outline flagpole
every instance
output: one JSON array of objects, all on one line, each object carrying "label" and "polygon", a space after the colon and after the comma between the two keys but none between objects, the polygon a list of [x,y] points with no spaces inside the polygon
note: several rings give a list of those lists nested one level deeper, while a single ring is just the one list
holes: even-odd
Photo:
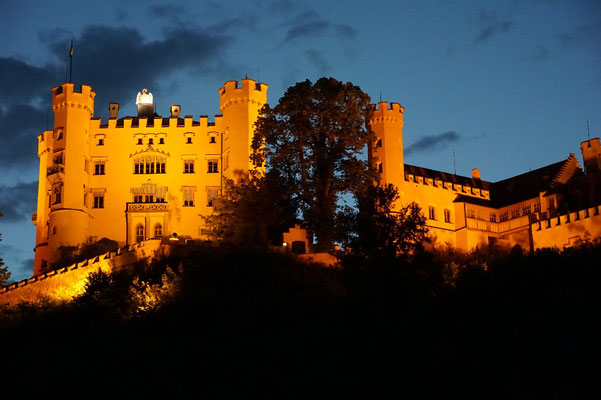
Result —
[{"label": "flagpole", "polygon": [[69,83],[72,83],[72,66],[73,48],[73,40],[71,41],[70,54],[70,62],[69,79]]}]

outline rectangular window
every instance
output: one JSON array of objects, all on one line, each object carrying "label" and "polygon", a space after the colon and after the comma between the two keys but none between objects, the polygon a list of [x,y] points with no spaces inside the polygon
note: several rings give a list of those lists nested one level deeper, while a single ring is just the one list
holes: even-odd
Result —
[{"label": "rectangular window", "polygon": [[214,201],[219,197],[219,186],[210,186],[206,188],[207,192],[207,206],[211,207],[214,205]]},{"label": "rectangular window", "polygon": [[140,161],[136,161],[134,165],[134,174],[143,174],[144,172],[144,163]]},{"label": "rectangular window", "polygon": [[62,186],[60,185],[58,185],[53,188],[54,196],[55,199],[53,203],[55,205],[61,203],[62,199]]},{"label": "rectangular window", "polygon": [[444,218],[446,223],[451,223],[451,213],[449,209],[445,209],[444,212]]},{"label": "rectangular window", "polygon": [[527,215],[531,213],[531,206],[529,203],[528,205],[524,205],[522,210],[522,214],[525,215]]},{"label": "rectangular window", "polygon": [[153,203],[154,201],[154,196],[152,195],[146,195],[145,198],[145,202],[148,203]]},{"label": "rectangular window", "polygon": [[158,161],[156,165],[156,173],[159,174],[165,174],[165,162],[163,161]]},{"label": "rectangular window", "polygon": [[501,222],[506,221],[509,219],[508,216],[508,211],[503,211],[505,212],[500,213],[499,217],[499,221]]},{"label": "rectangular window", "polygon": [[146,174],[154,174],[155,167],[154,163],[147,163],[146,166]]},{"label": "rectangular window", "polygon": [[210,160],[208,160],[208,173],[217,173],[218,171],[218,160],[214,159]]},{"label": "rectangular window", "polygon": [[471,208],[468,208],[467,211],[467,218],[471,218],[474,219],[476,218],[476,214],[475,209]]},{"label": "rectangular window", "polygon": [[143,196],[141,195],[134,195],[134,203],[142,203],[143,201]]},{"label": "rectangular window", "polygon": [[518,208],[514,208],[511,213],[511,216],[512,218],[516,218],[520,216],[520,211],[519,206]]},{"label": "rectangular window", "polygon": [[193,187],[185,187],[183,188],[182,189],[183,193],[184,207],[193,207],[194,205],[194,198],[195,188]]},{"label": "rectangular window", "polygon": [[97,145],[99,146],[103,146],[104,144],[104,140],[103,138],[99,138],[98,141]]},{"label": "rectangular window", "polygon": [[94,201],[93,208],[104,208],[104,193],[94,193]]},{"label": "rectangular window", "polygon": [[541,208],[540,201],[536,201],[534,204],[534,212],[540,212],[541,210]]},{"label": "rectangular window", "polygon": [[209,141],[210,144],[213,144],[217,142],[216,139],[217,138],[213,135],[211,135]]},{"label": "rectangular window", "polygon": [[436,219],[435,216],[435,208],[433,206],[429,206],[429,218],[430,220],[434,220]]},{"label": "rectangular window", "polygon": [[194,160],[185,160],[184,163],[184,173],[194,173]]},{"label": "rectangular window", "polygon": [[62,152],[58,154],[55,154],[54,156],[54,160],[53,158],[54,164],[63,164],[63,156]]},{"label": "rectangular window", "polygon": [[490,222],[496,222],[496,214],[494,213],[490,213],[490,214],[489,218]]},{"label": "rectangular window", "polygon": [[105,162],[95,162],[94,165],[94,175],[105,175]]}]

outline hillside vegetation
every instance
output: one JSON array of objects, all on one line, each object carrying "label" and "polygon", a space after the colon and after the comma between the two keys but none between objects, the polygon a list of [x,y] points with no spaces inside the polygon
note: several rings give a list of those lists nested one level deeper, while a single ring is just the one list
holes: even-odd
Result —
[{"label": "hillside vegetation", "polygon": [[409,259],[396,259],[385,264],[343,258],[341,269],[302,264],[291,255],[273,251],[239,248],[189,248],[148,265],[144,263],[108,275],[101,272],[91,275],[84,294],[68,304],[42,302],[1,309],[0,332],[4,345],[2,369],[5,393],[69,393],[84,397],[94,394],[172,395],[177,397],[188,394],[218,397],[261,395],[287,398],[364,395],[379,399],[387,393],[420,395],[478,394],[491,398],[588,398],[599,389],[601,276],[599,244],[564,251],[546,250],[526,256],[517,251],[505,258],[487,259],[476,254],[450,260],[420,250]]}]

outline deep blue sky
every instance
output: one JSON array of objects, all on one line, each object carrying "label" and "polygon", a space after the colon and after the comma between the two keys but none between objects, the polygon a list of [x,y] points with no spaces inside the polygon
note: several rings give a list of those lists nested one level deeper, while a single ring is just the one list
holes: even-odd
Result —
[{"label": "deep blue sky", "polygon": [[484,180],[496,181],[567,158],[570,152],[579,156],[579,143],[587,138],[586,120],[590,123],[591,138],[601,136],[601,2],[597,1],[358,1],[144,1],[107,1],[99,2],[65,1],[5,1],[0,16],[0,142],[0,207],[5,215],[0,221],[0,254],[18,281],[31,275],[35,235],[29,216],[35,209],[37,173],[36,136],[52,123],[50,88],[65,81],[70,40],[75,42],[73,77],[75,84],[91,84],[97,93],[96,116],[106,118],[109,100],[121,102],[121,115],[134,114],[135,94],[145,86],[153,93],[159,114],[167,114],[170,104],[182,104],[182,114],[213,116],[219,112],[217,91],[226,80],[241,79],[246,74],[270,85],[268,100],[274,105],[288,87],[301,80],[329,76],[358,85],[374,100],[399,101],[405,108],[405,162],[452,173],[454,149],[458,174],[469,175],[474,167],[480,168]]}]

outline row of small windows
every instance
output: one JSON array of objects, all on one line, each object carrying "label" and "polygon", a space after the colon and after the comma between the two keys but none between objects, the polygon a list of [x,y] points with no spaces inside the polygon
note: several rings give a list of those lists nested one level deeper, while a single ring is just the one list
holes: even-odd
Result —
[{"label": "row of small windows", "polygon": [[[134,203],[165,203],[165,198],[164,194],[148,194],[146,195],[134,195],[133,200]],[[183,207],[195,207],[195,187],[187,187],[183,189]],[[211,207],[214,205],[214,201],[219,197],[219,187],[207,187],[207,206]],[[99,209],[104,208],[105,201],[104,197],[105,197],[104,193],[94,193],[93,199],[92,208]],[[54,202],[56,204],[60,203],[60,192],[58,195],[58,203]]]},{"label": "row of small windows", "polygon": [[[537,213],[541,211],[541,205],[538,201],[533,204],[527,204],[520,207],[515,207],[510,210],[506,210],[499,213],[498,218],[499,222],[503,222],[509,220],[511,215],[511,219],[531,214],[532,212]],[[484,211],[480,210],[476,211],[476,210],[472,208],[468,208],[466,212],[467,218],[482,220],[486,220],[483,214]],[[490,211],[488,220],[491,222],[497,222],[497,213],[491,212]]]},{"label": "row of small windows", "polygon": [[[165,159],[152,157],[154,158],[138,159],[134,161],[134,174],[166,174],[166,164]],[[219,173],[219,164],[217,159],[211,159],[207,161],[207,173]],[[105,161],[99,161],[94,163],[94,175],[106,175]],[[184,160],[184,164],[183,173],[188,174],[195,173],[195,160]]]},{"label": "row of small windows", "polygon": [[[210,136],[209,139],[209,144],[213,144],[217,143],[216,136]],[[98,138],[97,145],[98,146],[104,146],[105,142],[104,138]],[[192,137],[188,136],[186,139],[185,143],[188,144],[193,144],[193,142]],[[143,138],[138,138],[136,144],[139,145],[144,145],[144,141]],[[146,141],[148,145],[154,145],[154,138],[150,138]],[[163,145],[161,144],[165,144],[165,142],[164,138],[157,138],[159,139],[158,144]],[[60,140],[63,136],[59,137]],[[61,134],[62,135],[62,131]]]}]

